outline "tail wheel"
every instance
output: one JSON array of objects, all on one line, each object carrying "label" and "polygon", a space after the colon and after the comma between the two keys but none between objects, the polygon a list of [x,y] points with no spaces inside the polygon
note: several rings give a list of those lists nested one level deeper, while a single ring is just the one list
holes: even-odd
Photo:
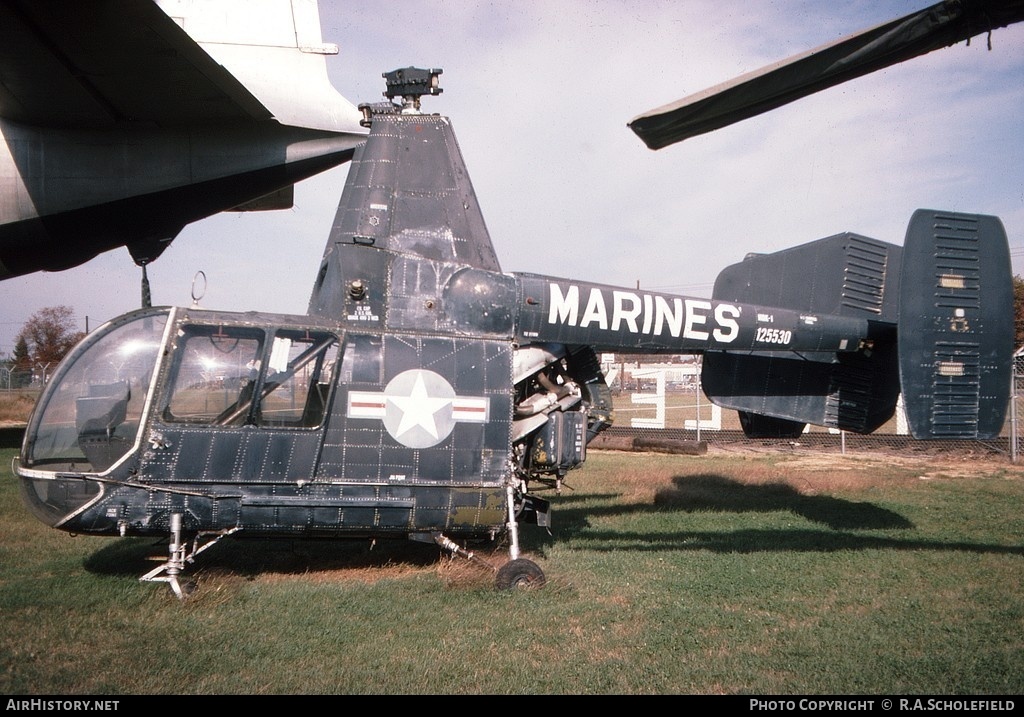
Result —
[{"label": "tail wheel", "polygon": [[546,582],[544,574],[538,565],[527,559],[516,559],[508,562],[497,571],[496,585],[499,590],[508,590],[534,588],[541,588]]}]

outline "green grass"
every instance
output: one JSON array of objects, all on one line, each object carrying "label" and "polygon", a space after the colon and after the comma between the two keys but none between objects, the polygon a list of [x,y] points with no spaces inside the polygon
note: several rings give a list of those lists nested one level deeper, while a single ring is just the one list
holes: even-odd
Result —
[{"label": "green grass", "polygon": [[941,464],[874,457],[637,455],[593,452],[554,505],[552,534],[524,527],[523,548],[544,570],[549,582],[542,590],[498,593],[489,573],[420,544],[384,542],[369,551],[367,543],[224,541],[198,557],[199,590],[182,603],[163,585],[137,581],[167,549],[151,541],[70,536],[37,523],[23,508],[9,466],[14,451],[3,450],[0,461],[0,694],[257,694],[876,694],[1011,695],[1024,693],[1024,551],[1022,547],[1024,472],[1009,464]]}]

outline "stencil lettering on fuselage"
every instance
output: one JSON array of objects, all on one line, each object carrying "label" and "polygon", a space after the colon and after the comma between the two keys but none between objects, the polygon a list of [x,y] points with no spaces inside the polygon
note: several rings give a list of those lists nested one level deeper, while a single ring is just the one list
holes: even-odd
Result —
[{"label": "stencil lettering on fuselage", "polygon": [[605,291],[597,287],[584,288],[569,283],[564,289],[557,283],[549,282],[549,298],[548,323],[574,327],[659,336],[725,343],[732,343],[739,334],[738,319],[742,313],[739,306],[723,302],[714,303],[707,300],[614,290]]}]

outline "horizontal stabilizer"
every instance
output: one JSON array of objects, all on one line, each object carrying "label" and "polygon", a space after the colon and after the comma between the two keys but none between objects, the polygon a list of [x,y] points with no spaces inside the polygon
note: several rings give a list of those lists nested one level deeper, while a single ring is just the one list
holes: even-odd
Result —
[{"label": "horizontal stabilizer", "polygon": [[[801,425],[807,423],[859,433],[871,433],[893,417],[899,394],[895,345],[879,342],[874,350],[851,353],[813,355],[724,352],[706,352],[702,371],[702,386],[708,398],[718,405],[763,417],[770,417]],[[773,421],[771,425],[748,416],[742,427],[748,435],[764,437],[765,431],[774,432],[780,430]]]},{"label": "horizontal stabilizer", "polygon": [[745,435],[750,438],[773,439],[794,439],[799,437],[803,432],[806,426],[803,422],[786,420],[744,411],[739,411],[738,416]]}]

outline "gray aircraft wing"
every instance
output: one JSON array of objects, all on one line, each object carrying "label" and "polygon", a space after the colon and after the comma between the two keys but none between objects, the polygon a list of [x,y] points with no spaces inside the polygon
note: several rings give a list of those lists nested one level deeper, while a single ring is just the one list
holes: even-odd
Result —
[{"label": "gray aircraft wing", "polygon": [[148,0],[103,0],[99,2],[66,2],[59,0],[1,0],[0,11],[0,116],[13,121],[49,127],[100,128],[129,124],[165,127],[203,122],[270,119],[273,114],[224,67],[213,60],[160,6]]},{"label": "gray aircraft wing", "polygon": [[627,124],[650,149],[659,149],[763,113],[824,89],[970,38],[1024,20],[1024,0],[944,0],[921,10],[832,42],[637,116]]},{"label": "gray aircraft wing", "polygon": [[325,56],[339,53],[336,45],[322,42],[317,0],[0,0],[0,280],[41,270],[56,271],[78,265],[101,253],[126,245],[137,264],[153,262],[185,225],[223,211],[252,211],[292,207],[293,184],[350,160],[367,135],[360,111],[330,84]]}]

